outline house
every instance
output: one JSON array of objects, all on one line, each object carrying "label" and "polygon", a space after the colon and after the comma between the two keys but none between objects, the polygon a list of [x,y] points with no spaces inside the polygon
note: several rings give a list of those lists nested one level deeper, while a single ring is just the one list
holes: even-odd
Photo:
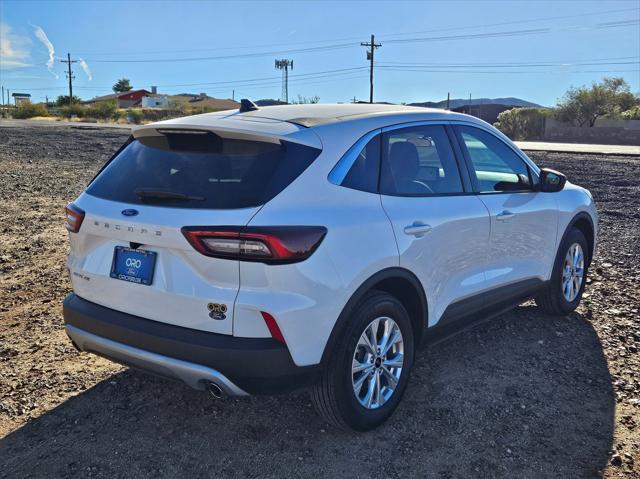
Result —
[{"label": "house", "polygon": [[19,106],[24,103],[30,103],[30,99],[31,95],[27,93],[13,93],[12,96],[13,97],[15,106]]},{"label": "house", "polygon": [[118,108],[127,108],[140,105],[142,98],[151,95],[150,91],[143,89],[133,90],[127,92],[117,93],[95,97],[82,103],[86,105],[89,105],[105,101],[109,101],[116,100]]},{"label": "house", "polygon": [[118,108],[127,108],[140,105],[142,98],[150,95],[152,93],[150,91],[143,89],[138,90],[132,90],[127,92],[121,93],[117,96]]}]

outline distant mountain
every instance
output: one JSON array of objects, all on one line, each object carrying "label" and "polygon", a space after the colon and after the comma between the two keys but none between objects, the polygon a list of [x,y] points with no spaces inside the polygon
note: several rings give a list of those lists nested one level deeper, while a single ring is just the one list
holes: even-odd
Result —
[{"label": "distant mountain", "polygon": [[[451,99],[448,106],[452,109],[470,105],[474,106],[490,104],[495,104],[520,107],[540,107],[541,105],[514,97],[509,97],[505,98],[484,98],[472,99],[470,104],[469,99]],[[438,102],[429,102],[409,103],[410,106],[417,106],[435,108],[445,108],[447,104],[446,99]]]}]

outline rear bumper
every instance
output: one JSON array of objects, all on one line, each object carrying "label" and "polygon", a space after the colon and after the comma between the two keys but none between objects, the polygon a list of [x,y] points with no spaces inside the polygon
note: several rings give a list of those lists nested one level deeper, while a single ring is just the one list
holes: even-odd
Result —
[{"label": "rear bumper", "polygon": [[146,319],[113,310],[85,300],[72,293],[64,301],[63,312],[67,333],[77,347],[82,350],[95,353],[117,362],[181,381],[195,389],[204,389],[209,382],[214,382],[230,395],[269,394],[284,392],[311,384],[319,377],[319,366],[298,367],[294,364],[289,352],[285,346],[270,338],[242,338],[189,329]]}]

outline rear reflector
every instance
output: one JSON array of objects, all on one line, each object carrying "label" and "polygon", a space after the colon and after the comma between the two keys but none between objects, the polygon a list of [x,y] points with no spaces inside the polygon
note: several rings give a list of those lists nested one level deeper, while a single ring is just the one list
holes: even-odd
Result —
[{"label": "rear reflector", "polygon": [[269,264],[285,264],[299,262],[308,258],[317,248],[326,234],[327,228],[318,226],[285,226],[263,227],[206,227],[194,226],[182,228],[182,233],[193,247],[203,255],[220,258],[263,262]]},{"label": "rear reflector", "polygon": [[267,312],[261,311],[261,314],[266,324],[273,339],[283,344],[286,344],[282,333],[274,317]]},{"label": "rear reflector", "polygon": [[70,203],[65,207],[66,225],[65,223],[66,229],[70,232],[77,233],[79,230],[83,221],[85,214],[85,212],[76,206],[72,203]]}]

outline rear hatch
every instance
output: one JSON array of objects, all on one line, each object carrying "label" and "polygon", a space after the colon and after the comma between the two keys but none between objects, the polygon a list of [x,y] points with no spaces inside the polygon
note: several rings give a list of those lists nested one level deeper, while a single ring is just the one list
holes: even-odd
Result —
[{"label": "rear hatch", "polygon": [[138,129],[128,143],[100,172],[73,205],[84,216],[78,232],[70,232],[71,250],[68,263],[74,290],[80,297],[116,310],[153,320],[189,328],[233,335],[233,305],[240,286],[239,262],[234,259],[209,257],[198,252],[183,235],[183,228],[200,227],[232,230],[246,225],[265,203],[278,194],[300,175],[321,152],[321,143],[311,130],[283,122],[263,119],[217,118],[213,121],[196,117],[190,122],[163,122]]}]

